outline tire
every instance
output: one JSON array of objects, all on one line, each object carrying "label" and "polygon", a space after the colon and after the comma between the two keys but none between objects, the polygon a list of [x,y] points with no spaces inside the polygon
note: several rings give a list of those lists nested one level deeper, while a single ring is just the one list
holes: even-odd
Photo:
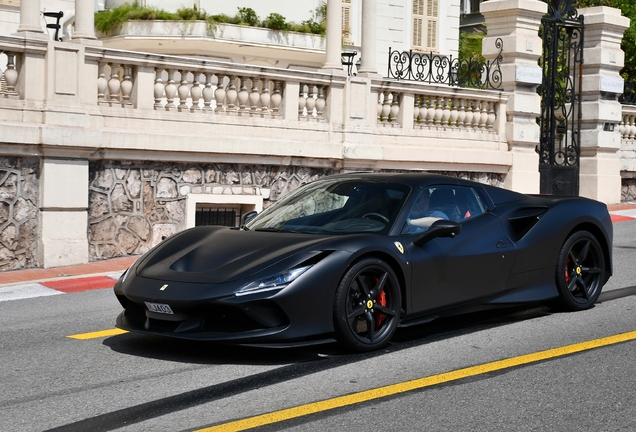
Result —
[{"label": "tire", "polygon": [[556,269],[556,282],[560,297],[560,305],[571,311],[585,310],[593,307],[601,292],[605,278],[605,261],[601,246],[596,238],[590,233],[586,231],[578,231],[571,235],[565,242],[559,254]]},{"label": "tire", "polygon": [[380,349],[388,344],[396,329],[399,322],[401,310],[401,292],[397,278],[390,266],[380,259],[372,258],[366,258],[356,263],[346,271],[337,289],[334,300],[334,326],[338,342],[347,349],[359,352],[366,352]]}]

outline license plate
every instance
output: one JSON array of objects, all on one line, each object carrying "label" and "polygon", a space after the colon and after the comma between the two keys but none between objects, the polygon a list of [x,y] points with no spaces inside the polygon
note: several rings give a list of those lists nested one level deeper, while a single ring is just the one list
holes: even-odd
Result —
[{"label": "license plate", "polygon": [[167,314],[175,314],[172,310],[169,305],[156,303],[144,302],[147,307],[149,311],[158,313]]}]

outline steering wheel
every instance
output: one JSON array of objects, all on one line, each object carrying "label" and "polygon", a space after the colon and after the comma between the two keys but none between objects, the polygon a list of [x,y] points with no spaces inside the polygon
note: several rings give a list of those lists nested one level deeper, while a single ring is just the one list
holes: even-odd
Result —
[{"label": "steering wheel", "polygon": [[382,214],[371,212],[373,213],[368,213],[363,215],[362,218],[366,218],[379,220],[381,222],[385,222],[383,223],[387,224],[389,223],[389,219],[383,215]]}]

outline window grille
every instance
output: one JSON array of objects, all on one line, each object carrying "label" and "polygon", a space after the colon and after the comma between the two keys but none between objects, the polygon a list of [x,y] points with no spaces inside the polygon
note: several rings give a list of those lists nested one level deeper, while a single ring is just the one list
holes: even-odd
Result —
[{"label": "window grille", "polygon": [[237,207],[221,207],[204,206],[196,208],[195,221],[195,226],[214,225],[233,227],[239,226],[240,222],[240,209]]}]

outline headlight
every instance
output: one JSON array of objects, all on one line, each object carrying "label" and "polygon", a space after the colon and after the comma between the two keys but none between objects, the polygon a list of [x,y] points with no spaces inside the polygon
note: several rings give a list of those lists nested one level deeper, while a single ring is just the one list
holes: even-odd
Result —
[{"label": "headlight", "polygon": [[135,271],[134,269],[140,260],[143,256],[138,258],[126,269],[126,270],[120,277],[121,282],[124,283],[128,277],[131,273],[131,272]]},{"label": "headlight", "polygon": [[124,283],[126,280],[131,270],[134,265],[134,262],[133,265],[132,265],[126,269],[126,270],[120,277],[122,283]]},{"label": "headlight", "polygon": [[307,266],[290,269],[279,274],[256,281],[248,283],[238,289],[235,295],[239,296],[261,292],[275,290],[280,290],[295,280],[312,266]]}]

